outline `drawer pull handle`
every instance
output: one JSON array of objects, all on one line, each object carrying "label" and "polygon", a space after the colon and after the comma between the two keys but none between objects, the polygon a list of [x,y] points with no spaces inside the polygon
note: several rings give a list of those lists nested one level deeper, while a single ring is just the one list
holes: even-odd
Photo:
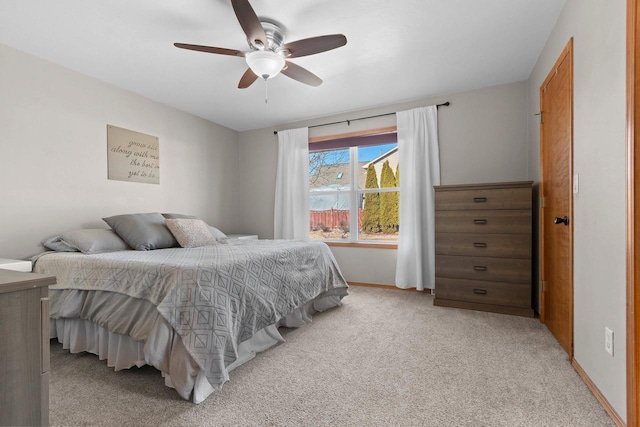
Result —
[{"label": "drawer pull handle", "polygon": [[486,248],[487,246],[487,244],[482,242],[474,242],[473,246],[477,248]]},{"label": "drawer pull handle", "polygon": [[474,289],[473,292],[475,294],[481,295],[485,295],[487,294],[487,290],[483,289]]},{"label": "drawer pull handle", "polygon": [[485,197],[474,197],[473,200],[474,203],[483,203],[487,202],[487,198]]},{"label": "drawer pull handle", "polygon": [[485,219],[475,219],[473,220],[474,224],[480,225],[487,224],[487,220]]},{"label": "drawer pull handle", "polygon": [[487,271],[487,267],[485,266],[475,266],[473,267],[475,271]]}]

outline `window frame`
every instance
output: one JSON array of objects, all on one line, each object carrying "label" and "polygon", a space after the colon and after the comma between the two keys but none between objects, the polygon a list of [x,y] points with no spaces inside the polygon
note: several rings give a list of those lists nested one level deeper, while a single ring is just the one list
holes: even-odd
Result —
[{"label": "window frame", "polygon": [[[350,233],[350,237],[348,240],[342,239],[314,239],[323,242],[330,246],[343,247],[360,247],[384,249],[397,249],[398,240],[361,240],[353,237],[359,235],[358,215],[353,215],[353,207],[358,205],[358,194],[393,192],[400,192],[400,187],[370,189],[362,188],[358,188],[358,168],[357,155],[358,145],[349,146],[345,144],[342,148],[336,147],[327,149],[330,150],[349,149],[350,173],[350,189],[345,191],[337,190],[330,190],[319,192],[322,194],[342,194],[349,193],[350,206],[349,225],[351,230],[356,230],[356,233]],[[397,133],[397,126],[381,128],[310,138],[309,139],[309,152],[318,151],[313,149],[313,144],[318,143],[325,143],[337,140],[345,140],[385,134]],[[314,193],[310,189],[310,194]]]}]

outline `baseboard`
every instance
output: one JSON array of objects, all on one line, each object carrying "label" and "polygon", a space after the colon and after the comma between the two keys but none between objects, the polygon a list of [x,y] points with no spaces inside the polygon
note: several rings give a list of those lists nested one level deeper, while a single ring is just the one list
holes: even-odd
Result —
[{"label": "baseboard", "polygon": [[620,427],[626,427],[626,424],[604,396],[586,373],[579,364],[573,357],[571,363],[574,368],[578,374],[582,379],[590,390],[606,411],[615,423]]},{"label": "baseboard", "polygon": [[350,286],[354,286],[371,287],[385,289],[401,291],[408,291],[424,293],[431,294],[431,289],[426,289],[423,291],[419,291],[414,288],[406,289],[399,288],[395,286],[391,285],[376,284],[357,282],[353,282],[349,281],[348,283]]}]

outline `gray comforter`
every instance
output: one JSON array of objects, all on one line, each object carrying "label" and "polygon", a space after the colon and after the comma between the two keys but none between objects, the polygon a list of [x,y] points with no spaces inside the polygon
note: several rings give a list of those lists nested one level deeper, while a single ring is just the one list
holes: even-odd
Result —
[{"label": "gray comforter", "polygon": [[34,271],[56,276],[57,284],[51,289],[75,289],[113,292],[149,301],[177,332],[191,355],[205,373],[212,387],[218,391],[225,380],[225,367],[236,361],[238,345],[266,326],[273,324],[303,304],[322,294],[342,296],[347,295],[347,285],[329,248],[322,242],[264,241],[248,240],[197,248],[177,248],[147,251],[124,251],[90,255],[75,253],[45,253],[37,258]]}]

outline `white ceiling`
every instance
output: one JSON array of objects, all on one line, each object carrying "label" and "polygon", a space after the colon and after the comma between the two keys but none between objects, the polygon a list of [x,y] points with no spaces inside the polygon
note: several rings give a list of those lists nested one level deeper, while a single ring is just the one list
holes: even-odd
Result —
[{"label": "white ceiling", "polygon": [[268,105],[264,104],[265,86],[261,79],[245,90],[236,89],[247,65],[242,58],[182,50],[173,46],[174,41],[248,51],[246,39],[228,0],[1,0],[0,5],[0,42],[239,131],[259,128],[338,113],[363,109],[527,79],[538,56],[565,2],[560,0],[252,0],[251,4],[260,18],[268,18],[282,24],[287,32],[285,42],[326,34],[341,33],[347,35],[348,45],[335,50],[292,60],[325,80],[320,87],[310,87],[281,75],[268,82]]}]

